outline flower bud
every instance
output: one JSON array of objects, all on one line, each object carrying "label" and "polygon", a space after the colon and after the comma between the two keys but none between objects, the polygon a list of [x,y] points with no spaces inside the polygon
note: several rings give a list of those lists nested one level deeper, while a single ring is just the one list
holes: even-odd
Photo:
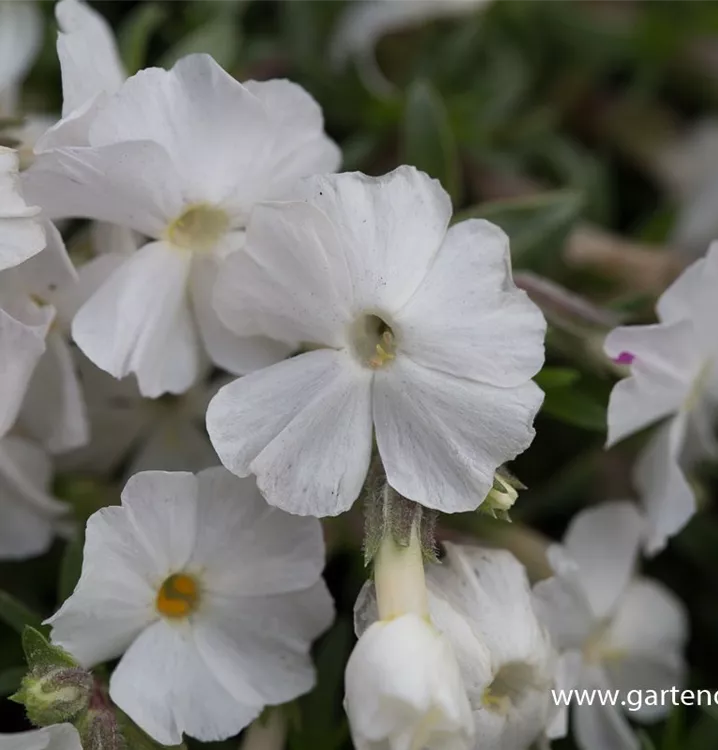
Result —
[{"label": "flower bud", "polygon": [[29,719],[34,725],[42,727],[70,721],[87,709],[93,685],[93,679],[89,672],[79,667],[53,667],[46,669],[35,667],[22,679],[20,690],[11,698],[16,702],[24,704]]},{"label": "flower bud", "polygon": [[473,722],[471,710],[452,646],[425,618],[410,613],[389,621],[379,621],[370,626],[360,638],[347,664],[345,705],[355,746],[359,750],[409,750],[414,748],[437,747],[459,750],[471,747]]}]

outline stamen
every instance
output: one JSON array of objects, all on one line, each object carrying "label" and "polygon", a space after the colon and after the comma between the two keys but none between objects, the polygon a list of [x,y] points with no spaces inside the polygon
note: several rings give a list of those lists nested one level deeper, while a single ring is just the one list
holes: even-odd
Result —
[{"label": "stamen", "polygon": [[196,580],[192,576],[182,573],[170,575],[164,582],[158,593],[156,602],[157,610],[166,617],[175,618],[185,617],[192,613],[197,608],[199,601],[199,588]]},{"label": "stamen", "polygon": [[394,333],[390,326],[380,317],[374,314],[365,314],[356,319],[350,329],[352,347],[356,355],[364,365],[372,369],[378,369],[389,363],[396,358],[396,343]]}]

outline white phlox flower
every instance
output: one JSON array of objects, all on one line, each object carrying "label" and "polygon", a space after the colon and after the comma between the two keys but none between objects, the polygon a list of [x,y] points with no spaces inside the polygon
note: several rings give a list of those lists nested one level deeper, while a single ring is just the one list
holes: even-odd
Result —
[{"label": "white phlox flower", "polygon": [[[532,604],[530,589],[525,569],[509,552],[447,543],[445,560],[427,567],[428,603],[431,621],[451,646],[468,696],[474,729],[474,738],[469,747],[479,750],[528,750],[544,731],[551,717],[551,690],[555,681],[556,656],[548,634],[538,620]],[[355,624],[360,636],[377,616],[373,585],[367,583],[355,606]]]},{"label": "white phlox flower", "polygon": [[320,576],[325,562],[320,522],[291,516],[266,505],[251,480],[239,480],[221,467],[193,473],[144,472],[131,477],[122,494],[122,506],[102,508],[88,520],[81,577],[74,593],[51,619],[52,639],[86,666],[122,657],[110,678],[110,698],[144,730],[162,744],[179,744],[184,733],[205,741],[223,739],[236,734],[262,712],[263,707],[291,701],[314,686],[314,672],[308,651],[312,640],[329,626],[333,618],[332,600]]},{"label": "white phlox flower", "polygon": [[70,724],[64,723],[12,734],[0,734],[0,750],[82,750],[79,732]]},{"label": "white phlox flower", "polygon": [[240,476],[256,473],[259,487],[270,503],[299,514],[336,515],[349,508],[360,492],[368,470],[374,435],[389,484],[404,497],[449,513],[477,508],[491,489],[496,468],[527,448],[534,435],[532,423],[543,394],[531,380],[543,362],[544,319],[538,308],[512,283],[508,239],[498,227],[481,220],[467,220],[448,229],[452,203],[438,182],[411,167],[402,167],[378,179],[354,173],[308,178],[296,192],[298,199],[258,205],[249,224],[247,250],[228,259],[217,285],[216,306],[223,320],[240,335],[261,334],[310,351],[226,385],[209,405],[207,423],[210,438],[224,465]]},{"label": "white phlox flower", "polygon": [[0,438],[0,560],[29,558],[42,554],[48,550],[55,535],[67,530],[69,507],[55,498],[50,493],[52,466],[45,452],[36,444],[23,438],[11,435]]},{"label": "white phlox flower", "polygon": [[0,117],[15,115],[20,85],[33,64],[41,46],[43,33],[43,19],[37,4],[28,0],[3,0],[0,4]]},{"label": "white phlox flower", "polygon": [[664,547],[668,538],[678,532],[696,511],[695,496],[684,474],[700,460],[718,455],[713,431],[718,401],[718,340],[715,335],[715,291],[718,287],[718,244],[713,243],[705,257],[695,262],[666,290],[657,303],[658,324],[618,327],[606,337],[605,352],[615,361],[630,365],[630,376],[615,385],[609,400],[607,447],[661,420],[666,420],[658,427],[636,465],[635,479],[649,524],[646,544],[648,552],[655,553]]},{"label": "white phlox flower", "polygon": [[[547,553],[556,577],[540,582],[534,588],[536,606],[564,660],[574,661],[570,669],[575,675],[564,681],[563,687],[592,690],[620,690],[624,697],[630,690],[657,691],[682,686],[686,674],[682,652],[687,636],[686,614],[682,605],[663,585],[634,574],[644,523],[633,505],[626,502],[608,502],[583,511],[573,519],[561,544],[552,546]],[[581,750],[638,750],[640,744],[620,706],[596,701],[591,705],[573,705],[572,712],[574,734]],[[639,722],[652,722],[668,713],[670,705],[655,705],[644,697],[644,706],[630,714]],[[566,724],[565,718],[556,722],[556,728]]]},{"label": "white phlox flower", "polygon": [[35,364],[16,426],[21,433],[39,442],[52,454],[64,453],[84,445],[89,439],[89,430],[83,394],[77,375],[69,340],[73,306],[69,301],[77,294],[78,278],[58,230],[48,221],[44,221],[47,246],[38,254],[16,267],[0,273],[0,304],[12,300],[14,306],[34,310],[36,315],[48,315],[52,321],[45,334],[45,351]]},{"label": "white phlox flower", "polygon": [[432,623],[429,613],[421,546],[414,529],[407,546],[399,546],[390,534],[384,537],[375,559],[374,586],[366,585],[355,605],[358,641],[347,663],[345,675],[345,704],[354,746],[359,750],[468,750],[472,747],[473,727],[471,709],[455,653],[450,642]]},{"label": "white phlox flower", "polygon": [[[5,434],[15,421],[26,391],[33,369],[45,350],[45,338],[53,317],[50,311],[40,309],[28,299],[13,294],[9,296],[0,292],[0,437]],[[0,147],[0,279],[11,269],[41,252],[46,243],[45,232],[38,219],[39,209],[27,205],[21,193],[18,178],[18,155],[14,150]]]},{"label": "white phlox flower", "polygon": [[139,471],[152,470],[176,471],[186,470],[195,472],[218,464],[217,457],[209,441],[204,425],[204,418],[208,403],[220,385],[205,376],[186,392],[177,396],[167,396],[153,400],[142,397],[133,378],[118,380],[95,367],[80,352],[78,366],[87,406],[91,440],[82,448],[62,456],[58,466],[63,470],[101,475],[111,475],[124,466],[123,474],[128,478]]},{"label": "white phlox flower", "polygon": [[363,1],[350,3],[341,18],[331,41],[331,55],[335,65],[343,65],[348,59],[355,57],[375,67],[373,56],[375,46],[384,35],[418,26],[435,19],[467,15],[488,4],[492,0],[365,0]]},{"label": "white phlox flower", "polygon": [[138,72],[96,108],[87,129],[86,145],[56,147],[41,153],[27,174],[28,191],[51,217],[78,216],[111,222],[148,236],[152,240],[124,261],[75,316],[72,330],[75,341],[96,365],[118,378],[134,372],[145,397],[186,391],[197,379],[203,364],[203,348],[215,363],[234,373],[250,372],[287,355],[287,348],[260,336],[238,341],[218,319],[210,299],[220,260],[243,248],[246,222],[256,201],[282,194],[298,177],[335,169],[340,161],[338,147],[324,134],[322,112],[311,96],[295,84],[282,80],[238,83],[207,55],[191,55],[179,61],[171,70],[149,69]]}]

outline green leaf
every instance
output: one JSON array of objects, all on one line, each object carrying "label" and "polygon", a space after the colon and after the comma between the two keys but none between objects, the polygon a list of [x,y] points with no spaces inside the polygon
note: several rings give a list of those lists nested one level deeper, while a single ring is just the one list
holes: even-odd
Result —
[{"label": "green leaf", "polygon": [[217,5],[218,9],[216,14],[211,20],[192,31],[171,48],[161,59],[161,66],[169,68],[182,57],[196,53],[209,53],[226,70],[231,69],[237,61],[241,44],[241,32],[236,20],[240,8],[236,4],[222,2]]},{"label": "green leaf", "polygon": [[546,393],[542,409],[542,413],[562,422],[591,431],[606,432],[606,408],[590,396],[574,388],[549,389]]},{"label": "green leaf", "polygon": [[60,566],[60,572],[58,584],[58,598],[60,602],[64,602],[73,592],[81,574],[83,557],[84,539],[82,535],[78,535],[67,544],[64,551]]},{"label": "green leaf", "polygon": [[652,739],[644,729],[641,728],[636,732],[640,742],[641,750],[656,750],[656,747]]},{"label": "green leaf", "polygon": [[40,631],[27,625],[22,632],[22,643],[29,668],[66,667],[72,669],[78,667],[78,663],[70,654],[60,647],[50,643]]},{"label": "green leaf", "polygon": [[580,216],[583,204],[582,195],[572,190],[558,190],[515,199],[488,202],[455,214],[454,222],[472,218],[484,218],[500,226],[510,237],[512,259],[514,267],[546,272],[556,265],[562,253],[567,237]]},{"label": "green leaf", "polygon": [[574,384],[580,379],[580,374],[576,369],[565,367],[550,367],[545,367],[534,377],[534,381],[544,390],[559,388],[565,388]]},{"label": "green leaf", "polygon": [[445,105],[439,93],[427,81],[419,80],[410,85],[407,95],[404,110],[401,135],[402,162],[413,165],[439,180],[451,196],[455,204],[460,203],[460,171],[457,145],[449,120]]},{"label": "green leaf", "polygon": [[41,630],[46,629],[42,624],[43,618],[10,594],[0,590],[0,621],[4,622],[19,634],[22,634],[26,626],[29,626]]},{"label": "green leaf", "polygon": [[167,7],[154,3],[138,4],[129,12],[118,33],[118,47],[127,72],[130,76],[147,65],[147,51],[150,39],[167,17]]},{"label": "green leaf", "polygon": [[13,667],[0,672],[0,697],[6,697],[14,693],[19,689],[22,678],[25,676],[27,669],[24,667]]}]

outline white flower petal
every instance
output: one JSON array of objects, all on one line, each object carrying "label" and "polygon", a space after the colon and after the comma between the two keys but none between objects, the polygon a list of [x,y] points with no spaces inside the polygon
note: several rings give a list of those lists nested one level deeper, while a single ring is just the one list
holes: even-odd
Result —
[{"label": "white flower petal", "polygon": [[39,8],[35,3],[19,0],[0,3],[0,93],[8,88],[21,82],[31,67],[41,47],[43,34],[43,18]]},{"label": "white flower petal", "polygon": [[622,327],[611,332],[606,339],[604,347],[608,356],[615,359],[625,352],[634,357],[631,367],[631,376],[616,384],[611,393],[608,411],[608,430],[607,447],[678,410],[688,396],[693,380],[698,374],[701,364],[701,353],[696,345],[695,331],[691,322],[685,320],[667,325],[657,325]]},{"label": "white flower petal", "polygon": [[137,374],[141,392],[147,396],[156,397],[166,392],[180,393],[188,389],[198,376],[200,351],[195,329],[190,314],[186,285],[190,267],[190,257],[162,243],[150,243],[123,264],[77,313],[72,326],[73,337],[84,353],[98,366],[118,378],[133,372]]},{"label": "white flower petal", "polygon": [[148,414],[149,425],[143,425],[139,428],[148,433],[138,441],[137,450],[126,473],[127,477],[147,470],[177,471],[198,471],[217,465],[218,459],[209,441],[201,420],[197,420],[197,424],[179,414],[152,419],[152,415]]},{"label": "white flower petal", "polygon": [[21,429],[43,444],[50,453],[63,453],[86,444],[89,439],[89,427],[84,400],[71,352],[67,343],[59,333],[51,331],[46,340],[47,349],[34,371],[19,419]]},{"label": "white flower petal", "polygon": [[[617,653],[616,658],[606,661],[606,668],[612,684],[625,694],[631,690],[652,690],[659,691],[673,687],[681,688],[685,683],[686,667],[682,654],[688,635],[688,624],[684,606],[674,595],[661,585],[651,580],[641,578],[633,581],[622,599],[608,630],[607,639],[607,648]],[[666,715],[671,705],[643,706],[631,714],[638,720],[652,721]]]},{"label": "white flower petal", "polygon": [[[45,235],[42,227],[37,218],[40,209],[28,205],[21,195],[18,176],[19,160],[18,153],[12,149],[0,146],[0,271],[16,266],[41,251],[45,244]],[[5,2],[0,9],[0,13],[4,11]],[[16,3],[8,3],[12,7]]]},{"label": "white flower petal", "polygon": [[[593,615],[584,592],[580,590],[580,583],[576,578],[576,566],[573,566],[573,576],[567,576],[564,571],[551,578],[537,582],[533,589],[534,606],[541,620],[549,631],[556,646],[562,650],[569,649],[582,649],[585,641],[591,633],[594,627]],[[563,549],[555,545],[549,551],[563,555]],[[548,558],[554,563],[557,555],[553,554]]]},{"label": "white flower petal", "polygon": [[0,749],[5,750],[82,750],[80,737],[76,728],[72,724],[64,723],[12,734],[0,734]]},{"label": "white flower petal", "polygon": [[634,468],[634,478],[648,522],[646,549],[648,554],[656,554],[664,548],[669,538],[681,530],[696,511],[696,501],[694,493],[681,467],[681,455],[686,431],[686,413],[681,413],[661,426],[652,437],[639,456]]},{"label": "white flower petal", "polygon": [[4,435],[15,421],[27,389],[34,368],[45,350],[45,337],[53,318],[53,311],[48,308],[38,308],[28,301],[20,301],[12,304],[10,310],[0,309],[0,436]]},{"label": "white flower petal", "polygon": [[563,540],[563,546],[569,558],[577,564],[576,574],[596,619],[600,619],[610,614],[633,575],[645,526],[645,522],[634,505],[628,502],[606,502],[584,510],[572,519]]},{"label": "white flower petal", "polygon": [[300,86],[288,80],[251,81],[244,82],[244,87],[262,102],[272,124],[274,143],[272,151],[273,166],[268,170],[271,181],[267,188],[266,197],[279,196],[284,189],[291,188],[296,180],[309,175],[336,172],[341,162],[341,152],[335,143],[324,134],[324,120],[321,108],[314,98]]},{"label": "white flower petal", "polygon": [[420,287],[405,307],[392,318],[398,347],[417,363],[441,371],[502,387],[520,385],[538,372],[544,361],[543,343],[546,327],[542,313],[523,291],[516,288],[512,281],[508,238],[500,228],[484,220],[469,220],[452,227]]},{"label": "white flower petal", "polygon": [[192,305],[201,338],[208,355],[213,362],[226,371],[239,375],[261,369],[284,359],[290,352],[290,348],[286,345],[263,336],[238,337],[221,321],[214,307],[214,288],[219,269],[217,261],[212,257],[203,257],[193,262],[190,278]]},{"label": "white flower petal", "polygon": [[338,348],[344,345],[347,327],[351,320],[352,286],[336,229],[315,206],[302,202],[260,204],[254,209],[248,229],[245,251],[232,254],[222,265],[215,292],[215,303],[221,319],[231,329],[241,335],[263,334],[279,340],[297,344],[301,342],[319,343]]},{"label": "white flower petal", "polygon": [[68,217],[89,218],[119,224],[151,237],[160,237],[168,222],[181,213],[184,200],[179,179],[169,155],[158,143],[144,141],[119,143],[95,148],[60,148],[39,154],[31,167],[23,174],[23,186],[28,199],[41,206],[46,217],[51,219]]},{"label": "white flower petal", "polygon": [[217,679],[239,703],[253,705],[276,705],[290,701],[309,691],[315,685],[315,674],[309,650],[312,641],[328,628],[335,616],[331,596],[322,580],[311,587],[300,591],[271,596],[233,597],[209,594],[205,606],[196,620],[195,626],[197,647],[205,662]]},{"label": "white flower petal", "polygon": [[412,167],[402,166],[381,177],[368,177],[360,173],[316,176],[304,180],[293,189],[292,195],[311,204],[325,213],[339,238],[339,250],[346,263],[354,290],[353,299],[356,313],[364,309],[392,313],[400,309],[418,288],[444,240],[452,210],[450,198],[438,181]]},{"label": "white flower petal", "polygon": [[[611,706],[607,700],[604,706],[599,700],[594,700],[593,704],[575,705],[572,711],[575,739],[580,750],[639,750],[641,744],[618,706]],[[585,667],[579,689],[595,690],[605,690],[610,688],[601,669],[594,667]]]},{"label": "white flower petal", "polygon": [[81,577],[74,592],[47,622],[52,625],[52,640],[70,652],[86,667],[118,657],[157,615],[155,607],[156,591],[149,579],[158,567],[153,554],[140,540],[131,519],[124,509],[119,507],[108,507],[100,510],[91,517],[87,524]]},{"label": "white flower petal", "polygon": [[[540,627],[532,606],[531,593],[525,567],[507,550],[486,549],[474,546],[445,543],[446,557],[441,565],[430,566],[427,571],[429,590],[436,596],[445,596],[470,620],[491,652],[494,660],[499,664],[516,661],[545,660],[550,651],[546,632]],[[489,608],[483,604],[488,601],[493,602]]]},{"label": "white flower petal", "polygon": [[31,295],[45,303],[54,303],[53,298],[56,292],[72,287],[77,281],[77,274],[65,247],[63,239],[56,227],[50,222],[45,220],[41,222],[45,232],[46,244],[42,250],[21,264],[3,272],[0,278],[0,289],[9,289],[17,294],[22,293]]},{"label": "white flower petal", "polygon": [[67,116],[102,92],[110,94],[117,90],[125,79],[125,74],[117,49],[113,33],[103,16],[79,0],[62,0],[54,7],[60,32],[57,43],[57,51],[62,71],[63,105],[62,116]]},{"label": "white flower petal", "polygon": [[51,475],[51,466],[46,456],[37,446],[21,438],[5,437],[0,442],[0,516],[2,520],[0,527],[0,559],[21,559],[42,554],[49,548],[56,529],[56,523],[68,512],[68,507],[48,494]]},{"label": "white flower petal", "polygon": [[425,620],[413,614],[407,614],[387,622],[377,621],[367,629],[356,644],[347,664],[345,678],[345,705],[355,746],[360,750],[386,747],[409,750],[416,747],[453,750],[470,747],[473,730],[471,711],[457,661],[448,639],[441,635]]},{"label": "white flower petal", "polygon": [[181,58],[170,71],[155,68],[145,69],[128,79],[118,92],[107,103],[92,123],[90,134],[91,144],[98,146],[129,141],[153,141],[163,147],[180,173],[181,188],[187,202],[221,203],[224,199],[244,204],[246,217],[249,207],[259,198],[265,197],[269,176],[266,164],[272,163],[272,124],[260,101],[220,67],[209,55],[195,54]]},{"label": "white flower petal", "polygon": [[321,526],[315,518],[293,516],[268,505],[259,492],[253,478],[239,479],[221,466],[201,471],[197,476],[198,496],[197,536],[191,564],[201,567],[206,577],[206,585],[213,593],[229,597],[264,596],[305,589],[319,581],[324,565],[324,548]]},{"label": "white flower petal", "polygon": [[347,509],[358,496],[368,469],[371,450],[370,371],[360,368],[348,353],[322,350],[307,353],[242,378],[221,389],[210,404],[207,415],[208,430],[213,444],[224,465],[240,477],[255,472],[260,490],[271,504],[301,515],[335,515]]},{"label": "white flower petal", "polygon": [[485,498],[493,483],[495,470],[528,447],[534,436],[533,419],[542,402],[543,394],[532,381],[515,388],[501,388],[454,377],[419,365],[404,357],[399,357],[388,366],[374,374],[373,409],[377,443],[390,485],[401,494],[425,506],[448,512],[468,511],[476,508]]},{"label": "white flower petal", "polygon": [[203,741],[221,740],[238,733],[260,713],[262,705],[250,706],[238,704],[218,681],[211,668],[204,662],[197,649],[193,628],[187,623],[173,624],[162,620],[155,623],[141,634],[130,647],[113,673],[110,682],[110,697],[136,723],[155,740],[166,745],[180,745],[183,732]]}]

